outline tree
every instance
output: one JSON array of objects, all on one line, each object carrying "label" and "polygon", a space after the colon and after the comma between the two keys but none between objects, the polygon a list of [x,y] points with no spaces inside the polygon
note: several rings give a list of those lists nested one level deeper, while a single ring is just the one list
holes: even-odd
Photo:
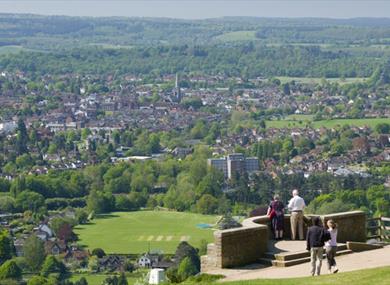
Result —
[{"label": "tree", "polygon": [[72,226],[70,223],[70,221],[64,218],[59,217],[57,218],[52,219],[51,223],[51,227],[57,237],[58,238],[67,242],[75,240],[75,235],[72,230]]},{"label": "tree", "polygon": [[286,83],[282,85],[283,93],[286,95],[290,95],[290,87],[289,83]]},{"label": "tree", "polygon": [[216,198],[209,194],[205,194],[199,199],[196,205],[196,208],[199,213],[206,214],[215,214],[218,208],[218,201]]},{"label": "tree", "polygon": [[0,209],[5,212],[11,212],[11,213],[15,211],[15,201],[12,197],[8,196],[0,196]]},{"label": "tree", "polygon": [[64,264],[60,261],[57,260],[54,256],[50,255],[48,256],[47,256],[42,266],[41,273],[42,276],[47,277],[51,274],[56,274],[59,278],[57,279],[62,279],[63,277],[66,273],[66,268]]},{"label": "tree", "polygon": [[87,207],[90,212],[94,211],[94,212],[98,214],[107,212],[111,211],[115,202],[114,198],[111,193],[103,193],[99,191],[95,190],[92,190],[89,195],[87,199]]},{"label": "tree", "polygon": [[81,277],[80,280],[77,281],[73,284],[76,285],[88,285],[88,283],[85,277]]},{"label": "tree", "polygon": [[45,207],[45,203],[44,198],[41,194],[30,191],[24,191],[16,196],[16,206],[19,210],[24,211],[30,210],[31,211],[35,213]]},{"label": "tree", "polygon": [[9,236],[8,232],[5,230],[4,230],[0,232],[0,264],[1,264],[12,257],[12,241]]},{"label": "tree", "polygon": [[386,134],[390,133],[390,124],[386,123],[380,123],[375,126],[375,131],[379,133],[380,134]]},{"label": "tree", "polygon": [[92,255],[99,257],[97,258],[101,258],[105,256],[106,256],[106,254],[103,249],[99,248],[96,248],[92,250]]},{"label": "tree", "polygon": [[200,259],[197,250],[193,247],[187,242],[183,241],[178,246],[175,253],[175,262],[176,264],[180,264],[186,257],[190,258],[192,262],[195,266],[198,272],[200,271]]},{"label": "tree", "polygon": [[128,285],[128,282],[124,273],[122,272],[118,279],[118,285]]},{"label": "tree", "polygon": [[32,270],[36,272],[40,269],[42,264],[45,259],[45,254],[44,245],[43,241],[38,238],[37,236],[33,235],[31,235],[26,241],[23,247],[24,256],[28,265],[29,265]]},{"label": "tree", "polygon": [[48,281],[45,277],[41,276],[37,275],[39,276],[35,276],[31,277],[27,283],[27,285],[48,285]]},{"label": "tree", "polygon": [[27,151],[28,136],[26,127],[24,122],[23,119],[19,118],[17,126],[17,131],[16,146],[16,150],[19,155],[26,153]]},{"label": "tree", "polygon": [[0,270],[0,280],[8,279],[12,279],[19,280],[22,278],[22,270],[17,266],[16,262],[12,260],[8,260],[3,264],[1,265]]},{"label": "tree", "polygon": [[179,267],[178,268],[177,274],[179,277],[181,281],[183,281],[187,279],[189,277],[197,274],[199,271],[193,261],[190,257],[185,257],[180,263]]}]

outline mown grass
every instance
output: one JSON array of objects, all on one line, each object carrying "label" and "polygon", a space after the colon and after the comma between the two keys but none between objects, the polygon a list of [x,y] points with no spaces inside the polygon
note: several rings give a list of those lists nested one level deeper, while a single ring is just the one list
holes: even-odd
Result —
[{"label": "mown grass", "polygon": [[344,285],[348,284],[359,285],[386,285],[390,284],[390,267],[380,267],[382,268],[371,269],[342,273],[331,275],[324,275],[317,277],[294,278],[292,279],[262,279],[250,281],[227,282],[222,284],[231,285],[300,285]]},{"label": "mown grass", "polygon": [[[89,285],[101,285],[106,278],[110,276],[113,276],[113,274],[92,273],[91,273],[87,273],[83,274],[72,274],[70,280],[73,282],[80,280],[81,277],[83,277],[87,280],[88,284]],[[144,280],[143,279],[147,272],[147,270],[138,270],[132,273],[127,273],[126,276],[129,285],[134,284],[138,281]]]},{"label": "mown grass", "polygon": [[342,126],[346,125],[355,126],[368,126],[374,128],[377,124],[382,123],[390,123],[390,118],[377,118],[355,119],[337,119],[316,121],[312,121],[312,116],[300,115],[296,115],[294,120],[294,117],[290,117],[282,120],[275,120],[267,121],[266,125],[269,129],[270,127],[275,128],[302,128],[306,126],[308,122],[315,128],[325,127],[326,128],[333,128],[337,126]]},{"label": "mown grass", "polygon": [[104,249],[106,253],[137,254],[143,253],[149,250],[159,250],[165,253],[173,253],[181,240],[186,240],[194,246],[198,247],[202,238],[210,242],[213,240],[213,230],[200,228],[196,226],[201,223],[210,224],[216,223],[218,217],[198,214],[166,211],[138,211],[136,212],[118,212],[98,217],[90,224],[76,227],[75,231],[79,236],[79,242],[90,249],[99,248]]}]

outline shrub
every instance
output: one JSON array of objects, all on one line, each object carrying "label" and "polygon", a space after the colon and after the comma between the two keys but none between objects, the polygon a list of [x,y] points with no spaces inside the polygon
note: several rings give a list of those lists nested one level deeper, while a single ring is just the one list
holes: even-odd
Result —
[{"label": "shrub", "polygon": [[22,272],[21,270],[16,263],[16,262],[12,260],[7,260],[0,268],[0,280],[9,279],[13,279],[18,280],[22,278]]},{"label": "shrub", "polygon": [[27,285],[46,285],[48,282],[49,281],[45,278],[41,276],[33,276],[32,279],[31,277],[27,283]]},{"label": "shrub", "polygon": [[197,274],[199,271],[196,265],[193,260],[189,257],[185,257],[181,262],[178,268],[177,273],[177,274],[182,282],[183,281],[187,279],[189,277]]},{"label": "shrub", "polygon": [[57,260],[54,256],[50,255],[46,258],[41,270],[41,275],[45,277],[47,277],[52,274],[56,274],[61,279],[66,273],[66,268],[64,264],[60,261]]},{"label": "shrub", "polygon": [[99,248],[96,248],[92,250],[92,255],[97,256],[99,258],[101,258],[105,256],[106,254],[103,249]]},{"label": "shrub", "polygon": [[242,227],[243,226],[239,223],[229,215],[225,215],[219,222],[218,224],[218,228],[221,230],[227,229],[234,228]]}]

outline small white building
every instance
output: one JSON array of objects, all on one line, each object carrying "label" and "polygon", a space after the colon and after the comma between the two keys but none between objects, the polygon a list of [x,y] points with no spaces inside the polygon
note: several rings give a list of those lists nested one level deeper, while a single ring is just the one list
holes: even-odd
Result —
[{"label": "small white building", "polygon": [[160,284],[166,281],[164,269],[151,269],[151,271],[149,273],[149,278],[148,283],[151,284]]}]

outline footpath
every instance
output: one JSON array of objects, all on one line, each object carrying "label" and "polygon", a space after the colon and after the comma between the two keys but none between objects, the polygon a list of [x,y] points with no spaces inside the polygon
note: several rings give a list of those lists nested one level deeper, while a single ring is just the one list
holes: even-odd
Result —
[{"label": "footpath", "polygon": [[[265,279],[293,278],[310,276],[310,263],[301,264],[289,267],[266,267],[263,265],[254,264],[247,267],[235,269],[217,269],[206,272],[212,274],[221,274],[227,276],[220,281],[238,281],[242,280]],[[379,249],[357,253],[354,253],[340,256],[336,258],[337,264],[340,272],[345,272],[379,267],[390,266],[390,246],[386,246],[386,247]],[[322,274],[329,274],[327,268],[326,259],[324,259],[322,265]]]}]

